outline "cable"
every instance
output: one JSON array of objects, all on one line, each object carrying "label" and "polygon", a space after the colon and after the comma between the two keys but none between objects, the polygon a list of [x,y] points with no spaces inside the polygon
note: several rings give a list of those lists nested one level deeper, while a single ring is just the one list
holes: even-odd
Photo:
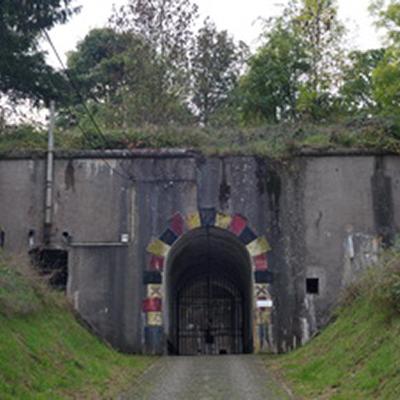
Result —
[{"label": "cable", "polygon": [[[92,114],[88,108],[80,91],[78,87],[70,75],[55,46],[46,30],[43,30],[44,35],[56,57],[64,72],[70,85],[75,91],[81,104],[84,108],[85,111],[96,130],[104,142],[108,145],[109,143],[106,136],[102,131],[100,127]],[[104,163],[114,172],[125,179],[134,180],[131,174],[124,170],[124,174],[121,173],[113,167],[112,167],[108,161],[103,158],[101,158]],[[77,126],[87,141],[93,149],[98,148],[92,144],[91,139],[80,124],[78,121]]]},{"label": "cable", "polygon": [[[65,64],[61,58],[59,53],[52,40],[50,36],[46,30],[42,30],[44,36],[49,44],[59,63],[70,85],[76,93],[80,102],[94,127],[97,132],[107,146],[109,145],[108,139],[101,129],[99,125],[95,119],[93,115],[87,106],[85,101],[77,85],[74,81],[67,69]],[[100,157],[101,160],[114,172],[118,175],[125,179],[130,179],[128,180],[135,181],[134,177],[127,171],[122,168],[123,174],[117,170],[105,159]],[[82,126],[77,122],[77,127],[94,150],[97,147],[92,144],[90,136],[86,133]],[[104,146],[102,149],[105,150]]]}]

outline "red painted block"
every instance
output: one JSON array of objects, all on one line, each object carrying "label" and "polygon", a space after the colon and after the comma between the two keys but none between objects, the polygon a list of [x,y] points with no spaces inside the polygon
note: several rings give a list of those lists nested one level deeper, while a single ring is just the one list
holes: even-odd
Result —
[{"label": "red painted block", "polygon": [[229,230],[238,236],[239,236],[246,226],[247,224],[247,220],[243,217],[242,216],[237,214],[233,217],[230,225]]},{"label": "red painted block", "polygon": [[157,256],[153,255],[150,260],[150,270],[155,271],[162,271],[164,267],[164,257]]},{"label": "red painted block", "polygon": [[265,271],[268,269],[268,265],[267,254],[265,253],[254,257],[253,258],[255,266],[255,270],[258,271]]},{"label": "red painted block", "polygon": [[185,224],[183,216],[178,212],[171,218],[170,225],[171,230],[179,237],[180,236],[184,233],[184,224]]},{"label": "red painted block", "polygon": [[162,299],[160,298],[147,298],[143,300],[142,307],[143,312],[160,312],[162,308]]}]

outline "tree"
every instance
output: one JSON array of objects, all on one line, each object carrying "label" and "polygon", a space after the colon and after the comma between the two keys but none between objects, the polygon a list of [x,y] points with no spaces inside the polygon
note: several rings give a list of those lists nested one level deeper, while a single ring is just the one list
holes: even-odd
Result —
[{"label": "tree", "polygon": [[378,107],[379,113],[386,115],[392,115],[399,119],[398,114],[400,110],[400,54],[398,50],[394,48],[388,48],[382,60],[373,72],[373,95]]},{"label": "tree", "polygon": [[388,2],[381,0],[372,2],[370,10],[375,17],[377,26],[386,29],[387,48],[382,59],[378,64],[372,75],[373,91],[373,97],[377,104],[379,113],[386,115],[391,115],[399,119],[398,115],[400,110],[400,3],[396,0],[392,0]]},{"label": "tree", "polygon": [[60,97],[58,87],[62,87],[63,81],[62,76],[54,71],[51,67],[46,64],[44,51],[40,51],[38,43],[40,34],[43,30],[52,28],[56,24],[66,22],[79,8],[70,6],[74,0],[34,0],[28,1],[2,0],[0,4],[0,40],[1,46],[0,69],[0,92],[7,95],[11,98],[28,98],[37,101]]},{"label": "tree", "polygon": [[249,61],[249,72],[241,79],[242,113],[245,122],[259,123],[266,120],[274,122],[297,119],[301,116],[317,120],[325,119],[333,112],[336,102],[334,91],[338,89],[343,61],[343,54],[342,43],[345,31],[343,26],[337,18],[337,6],[335,0],[292,0],[279,16],[266,21],[265,43]]},{"label": "tree", "polygon": [[141,37],[129,31],[122,31],[118,32],[110,28],[93,29],[78,45],[76,51],[70,52],[68,56],[68,63],[69,73],[79,87],[79,95],[72,98],[72,103],[75,107],[72,118],[67,109],[67,120],[74,122],[77,114],[81,123],[86,115],[80,115],[80,104],[83,100],[106,128],[116,128],[171,122],[181,117],[184,112],[175,95],[167,92],[160,93],[157,77],[163,65],[155,49]]},{"label": "tree", "polygon": [[78,43],[76,50],[69,53],[67,63],[69,71],[80,88],[80,92],[86,99],[90,99],[99,102],[109,102],[111,97],[115,96],[124,79],[126,67],[126,61],[124,56],[130,45],[136,45],[132,41],[130,35],[118,34],[110,28],[92,29],[82,41]]},{"label": "tree", "polygon": [[199,30],[194,42],[191,59],[191,63],[192,93],[191,100],[197,111],[200,122],[206,125],[210,122],[210,118],[226,104],[230,94],[237,84],[239,74],[243,66],[247,47],[243,42],[236,44],[226,31],[218,31],[214,23],[207,19]]},{"label": "tree", "polygon": [[274,122],[298,118],[297,104],[301,82],[310,68],[308,56],[303,42],[291,25],[282,17],[270,21],[271,29],[265,33],[266,43],[249,59],[247,72],[241,79],[239,87],[242,119],[247,123],[259,123],[263,121]]},{"label": "tree", "polygon": [[298,32],[302,37],[309,53],[310,62],[311,62],[308,81],[312,90],[318,93],[328,90],[336,83],[334,75],[340,72],[343,59],[343,52],[342,43],[345,30],[344,26],[338,19],[338,12],[336,0],[302,0],[300,6],[299,14],[294,19]]},{"label": "tree", "polygon": [[307,49],[310,67],[298,100],[298,110],[315,120],[325,118],[329,115],[334,104],[334,97],[331,93],[339,87],[344,58],[343,43],[345,28],[338,18],[338,9],[336,0],[303,0],[298,4],[296,0],[292,3],[293,11],[293,22],[298,35],[302,37],[303,42]]},{"label": "tree", "polygon": [[383,59],[385,53],[385,49],[373,49],[365,51],[353,51],[348,55],[349,63],[344,67],[343,76],[343,85],[341,86],[339,95],[342,103],[342,109],[345,114],[355,115],[361,113],[366,114],[375,113],[376,103],[374,96],[374,85],[373,78],[374,72]]},{"label": "tree", "polygon": [[400,4],[398,0],[391,0],[387,1],[383,0],[372,0],[369,8],[371,13],[375,18],[377,27],[382,28],[386,31],[386,37],[388,45],[391,46],[395,45],[398,46],[400,45]]},{"label": "tree", "polygon": [[193,35],[193,25],[197,15],[197,6],[189,0],[155,0],[151,1],[141,0],[129,0],[128,4],[115,11],[110,20],[111,25],[116,31],[129,32],[141,38],[156,52],[158,65],[157,72],[152,78],[157,85],[158,98],[160,102],[156,108],[161,116],[164,107],[168,107],[164,100],[171,95],[182,101],[187,99],[189,84],[189,58],[188,54]]},{"label": "tree", "polygon": [[74,114],[79,113],[80,103],[84,101],[98,116],[106,122],[107,127],[126,126],[129,113],[127,99],[131,90],[138,98],[138,89],[130,78],[134,75],[135,81],[142,80],[147,70],[148,61],[152,56],[141,40],[132,34],[126,33],[118,33],[110,28],[92,29],[82,41],[78,43],[76,50],[69,53],[67,62],[69,74],[79,88],[79,93],[75,93],[71,100],[75,107]]}]

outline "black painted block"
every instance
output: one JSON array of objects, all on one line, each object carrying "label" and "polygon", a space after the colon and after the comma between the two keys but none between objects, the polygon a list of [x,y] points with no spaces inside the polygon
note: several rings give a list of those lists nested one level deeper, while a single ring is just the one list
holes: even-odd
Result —
[{"label": "black painted block", "polygon": [[158,271],[145,271],[143,277],[143,283],[146,284],[161,284],[162,282],[162,276],[160,272]]},{"label": "black painted block", "polygon": [[255,282],[258,283],[273,283],[273,274],[269,271],[257,271],[253,274],[255,274]]},{"label": "black painted block", "polygon": [[178,236],[170,229],[166,229],[162,234],[160,237],[160,240],[169,245],[172,246],[173,243],[177,240]]},{"label": "black painted block", "polygon": [[216,209],[214,208],[203,208],[199,210],[201,222],[201,225],[204,227],[214,226],[215,225],[216,215]]},{"label": "black painted block", "polygon": [[257,239],[257,236],[248,226],[244,228],[239,237],[244,244],[246,245]]}]

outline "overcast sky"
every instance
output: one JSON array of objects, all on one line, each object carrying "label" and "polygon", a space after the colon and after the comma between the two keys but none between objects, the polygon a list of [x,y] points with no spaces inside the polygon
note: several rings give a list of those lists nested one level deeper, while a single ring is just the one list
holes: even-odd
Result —
[{"label": "overcast sky", "polygon": [[[270,0],[246,0],[242,1],[224,0],[197,0],[196,2],[199,6],[201,19],[210,16],[220,29],[226,29],[237,39],[243,40],[254,48],[257,44],[257,39],[261,32],[261,27],[257,20],[261,17],[267,17],[278,14],[281,9],[279,5],[288,1]],[[83,39],[90,29],[104,26],[111,12],[113,3],[118,6],[126,3],[127,0],[77,0],[76,3],[83,6],[80,14],[75,16],[67,25],[54,27],[50,34],[60,54],[64,57],[67,52],[74,49],[78,41]],[[368,9],[369,0],[338,0],[340,17],[350,29],[350,43],[354,48],[363,49],[378,47],[380,42],[378,35],[368,14]],[[53,65],[58,66],[53,55],[49,53],[49,60]]]}]

